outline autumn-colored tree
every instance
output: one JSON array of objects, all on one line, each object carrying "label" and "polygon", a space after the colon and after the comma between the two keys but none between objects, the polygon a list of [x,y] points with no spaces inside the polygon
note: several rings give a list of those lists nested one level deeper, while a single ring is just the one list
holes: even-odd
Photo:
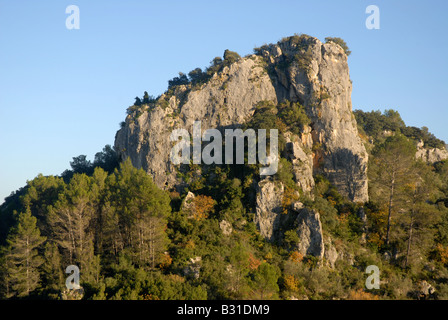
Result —
[{"label": "autumn-colored tree", "polygon": [[443,246],[442,244],[438,243],[434,251],[435,255],[434,255],[436,260],[437,260],[444,264],[448,264],[448,247]]},{"label": "autumn-colored tree", "polygon": [[169,254],[170,253],[166,252],[161,255],[159,266],[161,269],[165,269],[169,267],[172,264],[173,260]]},{"label": "autumn-colored tree", "polygon": [[255,258],[253,254],[251,253],[249,253],[248,261],[249,263],[249,269],[252,270],[257,270],[260,265],[261,265],[261,261],[259,259]]},{"label": "autumn-colored tree", "polygon": [[283,280],[286,290],[292,291],[294,292],[298,291],[299,285],[300,283],[298,279],[293,275],[286,275]]},{"label": "autumn-colored tree", "polygon": [[298,192],[292,188],[287,186],[286,186],[283,194],[282,201],[282,212],[283,214],[287,214],[289,209],[291,208],[291,204],[298,200],[299,199]]},{"label": "autumn-colored tree", "polygon": [[298,263],[302,262],[304,258],[303,254],[301,254],[301,253],[297,251],[294,251],[290,253],[289,260],[291,260],[293,262]]},{"label": "autumn-colored tree", "polygon": [[[368,232],[368,242],[374,245],[379,248],[383,246],[384,244],[386,229],[387,229],[388,213],[383,207],[379,207],[373,206],[375,207],[366,207],[366,212],[369,218],[368,223],[369,221]],[[371,205],[371,203],[368,204]]]},{"label": "autumn-colored tree", "polygon": [[348,296],[347,300],[379,300],[379,298],[378,296],[371,293],[365,291],[361,289],[357,289],[359,290],[354,290],[350,291],[349,298]]},{"label": "autumn-colored tree", "polygon": [[207,218],[210,213],[212,213],[214,207],[216,203],[214,199],[209,196],[203,195],[199,195],[194,198],[193,202],[193,206],[191,208],[190,216],[194,219],[198,221],[202,220]]}]

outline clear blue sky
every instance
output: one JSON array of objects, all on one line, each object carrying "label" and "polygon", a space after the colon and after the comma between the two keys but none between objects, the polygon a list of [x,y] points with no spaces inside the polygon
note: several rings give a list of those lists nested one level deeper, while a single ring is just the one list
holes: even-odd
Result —
[{"label": "clear blue sky", "polygon": [[[220,1],[136,1],[99,0],[91,1],[64,0],[26,1],[0,0],[0,201],[40,173],[57,175],[67,169],[73,156],[84,154],[90,159],[107,144],[113,145],[115,133],[124,119],[126,108],[146,90],[156,97],[166,89],[168,81],[180,71],[187,72],[197,67],[206,67],[215,56],[221,56],[225,49],[236,51],[242,55],[250,54],[255,46],[273,42],[295,33],[305,33],[323,39],[328,36],[338,36],[346,40],[352,52],[349,63],[353,85],[353,108],[367,110],[393,108],[399,111],[407,124],[419,127],[426,126],[439,138],[448,141],[448,99],[448,42],[445,35],[448,30],[448,1],[347,0],[287,1],[234,0]],[[365,27],[366,7],[372,3],[380,8],[380,30],[369,30]],[[65,25],[67,5],[76,4],[80,10],[80,30],[68,30]]]}]

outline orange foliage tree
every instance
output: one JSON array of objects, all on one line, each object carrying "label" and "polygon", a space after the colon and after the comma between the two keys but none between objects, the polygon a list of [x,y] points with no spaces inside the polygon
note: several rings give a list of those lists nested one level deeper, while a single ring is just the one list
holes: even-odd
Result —
[{"label": "orange foliage tree", "polygon": [[301,253],[297,251],[294,251],[290,253],[289,259],[292,261],[296,263],[298,263],[302,262],[302,261],[304,257]]},{"label": "orange foliage tree", "polygon": [[204,195],[197,195],[192,202],[193,204],[191,208],[190,209],[190,216],[194,219],[198,221],[202,220],[207,218],[209,214],[213,211],[215,204],[215,200],[212,198],[208,196]]},{"label": "orange foliage tree", "polygon": [[287,290],[297,292],[299,287],[299,280],[293,275],[286,275],[284,278],[284,285]]},{"label": "orange foliage tree", "polygon": [[256,270],[260,266],[261,262],[260,260],[254,257],[252,253],[250,253],[248,258],[249,264],[249,268],[252,270]]},{"label": "orange foliage tree", "polygon": [[365,290],[359,289],[357,290],[352,290],[349,295],[348,300],[379,300],[379,298],[378,296],[364,291]]}]

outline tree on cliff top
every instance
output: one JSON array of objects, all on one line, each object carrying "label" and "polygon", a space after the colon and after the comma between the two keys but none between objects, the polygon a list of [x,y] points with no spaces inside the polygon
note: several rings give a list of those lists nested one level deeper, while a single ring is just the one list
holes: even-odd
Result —
[{"label": "tree on cliff top", "polygon": [[351,53],[351,52],[348,47],[345,41],[342,39],[338,37],[326,37],[325,39],[326,43],[331,42],[335,43],[342,47],[345,52],[345,53],[348,57]]}]

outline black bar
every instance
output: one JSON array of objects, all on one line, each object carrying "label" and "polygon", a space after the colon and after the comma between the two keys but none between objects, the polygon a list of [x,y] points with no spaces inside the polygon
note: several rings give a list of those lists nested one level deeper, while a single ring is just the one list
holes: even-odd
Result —
[{"label": "black bar", "polygon": [[448,301],[345,301],[341,300],[297,301],[268,301],[262,300],[234,301],[230,300],[196,301],[63,301],[34,300],[0,300],[0,314],[5,315],[10,313],[16,317],[24,315],[50,317],[54,316],[58,318],[68,316],[74,316],[81,318],[97,314],[103,318],[111,316],[114,320],[122,318],[126,320],[137,317],[145,320],[156,319],[254,319],[264,320],[271,319],[305,319],[316,320],[325,317],[332,320],[336,317],[359,319],[375,317],[381,319],[397,316],[399,320],[408,315],[416,316],[422,315],[426,318],[432,315],[436,316],[445,313],[448,308]]}]

